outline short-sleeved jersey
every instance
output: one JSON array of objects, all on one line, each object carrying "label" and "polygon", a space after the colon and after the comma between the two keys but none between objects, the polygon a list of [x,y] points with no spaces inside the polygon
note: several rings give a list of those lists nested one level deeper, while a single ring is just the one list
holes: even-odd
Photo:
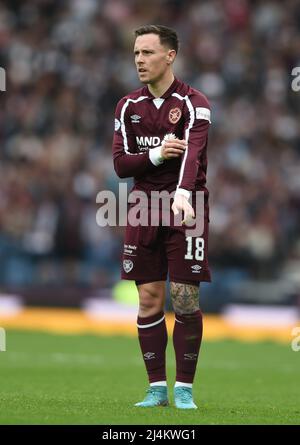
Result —
[{"label": "short-sleeved jersey", "polygon": [[[176,78],[169,89],[159,98],[155,98],[150,92],[147,85],[129,94],[120,100],[116,108],[115,117],[115,130],[113,142],[113,156],[115,170],[119,177],[134,177],[134,190],[141,190],[149,193],[154,190],[160,191],[165,190],[171,192],[179,188],[190,191],[203,190],[207,198],[208,194],[206,187],[207,151],[208,130],[210,122],[210,107],[208,101],[204,95]],[[178,138],[187,140],[187,149],[181,157],[165,161],[159,165],[154,165],[149,157],[149,150],[161,145],[166,135],[174,135]]]}]

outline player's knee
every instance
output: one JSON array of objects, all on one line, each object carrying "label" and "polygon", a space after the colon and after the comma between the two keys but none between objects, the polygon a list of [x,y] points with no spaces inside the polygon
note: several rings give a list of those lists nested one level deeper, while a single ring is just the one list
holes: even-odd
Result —
[{"label": "player's knee", "polygon": [[173,301],[172,303],[174,311],[174,312],[180,315],[188,314],[192,314],[196,312],[200,309],[199,304],[200,303],[186,304],[181,301]]},{"label": "player's knee", "polygon": [[152,301],[147,299],[140,299],[139,305],[139,309],[144,312],[154,311],[155,313],[156,306],[155,302]]},{"label": "player's knee", "polygon": [[151,309],[155,307],[158,303],[158,299],[156,295],[151,292],[143,290],[144,291],[139,292],[139,296],[140,306],[141,307],[144,309]]},{"label": "player's knee", "polygon": [[199,287],[195,285],[191,285],[176,283],[171,282],[171,295],[172,305],[175,313],[180,315],[187,314],[192,314],[196,312],[200,309],[199,302]]},{"label": "player's knee", "polygon": [[160,311],[162,308],[162,304],[163,296],[158,292],[152,289],[148,288],[142,288],[144,289],[139,289],[139,305],[140,311],[147,312],[155,312],[153,313]]},{"label": "player's knee", "polygon": [[182,305],[180,305],[176,307],[175,307],[174,311],[178,314],[185,315],[190,315],[194,314],[199,311],[200,307],[199,308],[199,304],[196,304],[192,306]]}]

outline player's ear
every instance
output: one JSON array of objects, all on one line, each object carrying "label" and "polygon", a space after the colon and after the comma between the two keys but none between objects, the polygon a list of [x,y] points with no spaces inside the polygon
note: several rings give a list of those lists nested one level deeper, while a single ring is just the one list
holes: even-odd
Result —
[{"label": "player's ear", "polygon": [[174,60],[176,55],[176,51],[174,50],[170,50],[168,51],[167,60],[167,64],[169,64],[173,63]]}]

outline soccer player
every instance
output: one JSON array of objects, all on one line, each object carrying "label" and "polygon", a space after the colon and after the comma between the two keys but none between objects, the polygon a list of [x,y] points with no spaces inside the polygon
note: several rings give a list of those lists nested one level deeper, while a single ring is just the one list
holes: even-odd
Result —
[{"label": "soccer player", "polygon": [[[122,279],[135,280],[139,295],[139,309],[137,321],[139,341],[150,384],[145,399],[135,405],[139,407],[166,406],[168,402],[165,353],[168,339],[164,313],[167,274],[169,273],[171,299],[175,315],[173,338],[176,360],[176,381],[174,389],[175,407],[185,409],[196,409],[192,393],[192,389],[202,337],[202,315],[199,305],[199,287],[201,281],[211,281],[207,257],[208,217],[208,192],[206,188],[207,152],[207,143],[210,114],[209,103],[203,94],[174,77],[173,65],[178,49],[178,38],[175,30],[159,25],[146,25],[135,30],[134,59],[139,78],[144,86],[121,99],[116,108],[113,147],[114,168],[120,178],[134,177],[133,192],[145,192],[149,197],[152,191],[175,192],[172,202],[172,220],[169,225],[143,225],[127,224],[124,245]],[[193,237],[186,235],[188,222],[196,218],[194,200],[197,191],[204,193],[204,230],[201,236]],[[184,214],[182,224],[174,224],[175,217],[180,212]]]}]

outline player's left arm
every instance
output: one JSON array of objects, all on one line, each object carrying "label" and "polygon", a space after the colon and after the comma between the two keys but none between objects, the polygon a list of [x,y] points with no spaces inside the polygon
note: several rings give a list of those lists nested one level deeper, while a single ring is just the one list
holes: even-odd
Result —
[{"label": "player's left arm", "polygon": [[199,161],[202,151],[206,148],[208,137],[208,132],[211,121],[210,117],[211,113],[209,104],[204,95],[195,95],[186,99],[186,110],[184,115],[185,123],[185,138],[187,142],[187,148],[184,154],[179,175],[179,179],[174,198],[174,202],[172,207],[174,214],[178,214],[181,209],[184,213],[184,222],[195,217],[192,206],[188,203],[191,193],[194,189],[198,171]]}]

